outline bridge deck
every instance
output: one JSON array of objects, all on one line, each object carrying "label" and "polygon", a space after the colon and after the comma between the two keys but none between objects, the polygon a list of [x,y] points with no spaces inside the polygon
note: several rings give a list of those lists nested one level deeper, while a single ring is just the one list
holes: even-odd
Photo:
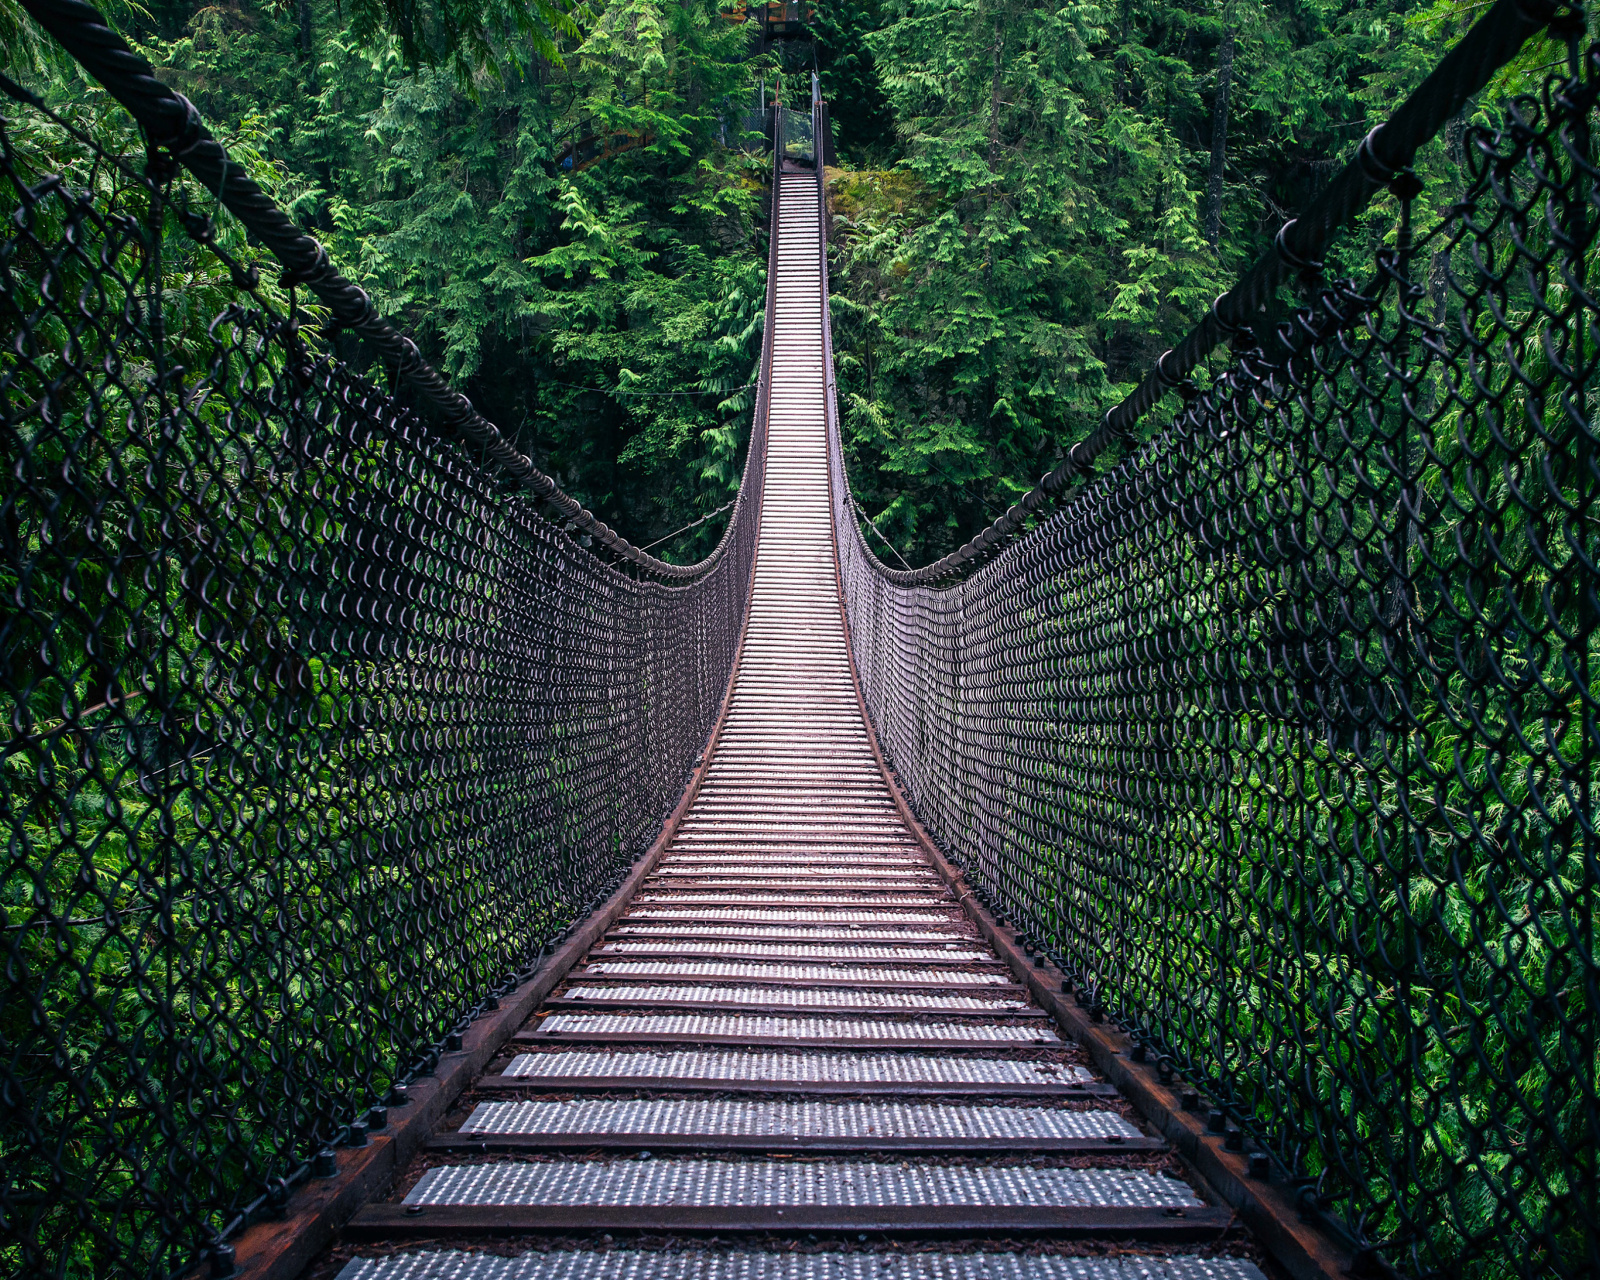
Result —
[{"label": "bridge deck", "polygon": [[[728,717],[698,796],[657,868],[605,938],[517,1039],[515,1055],[478,1083],[454,1130],[438,1135],[388,1203],[368,1205],[351,1224],[357,1239],[386,1241],[388,1256],[352,1260],[341,1279],[575,1280],[624,1275],[642,1280],[1002,1279],[1261,1278],[1247,1260],[1139,1253],[1138,1245],[1217,1240],[1231,1215],[1201,1201],[1164,1148],[1099,1081],[981,937],[901,821],[868,744],[846,650],[834,563],[827,470],[818,213],[813,173],[785,173],[780,198],[768,468],[751,612]],[[1006,1251],[1004,1240],[1017,1236],[1129,1240],[1118,1258]],[[469,1252],[468,1238],[524,1232],[570,1235],[559,1247],[508,1256]],[[897,1253],[890,1236],[966,1237],[928,1252]],[[717,1235],[720,1245],[662,1247],[662,1236]],[[431,1245],[392,1253],[393,1243],[426,1235]]]}]

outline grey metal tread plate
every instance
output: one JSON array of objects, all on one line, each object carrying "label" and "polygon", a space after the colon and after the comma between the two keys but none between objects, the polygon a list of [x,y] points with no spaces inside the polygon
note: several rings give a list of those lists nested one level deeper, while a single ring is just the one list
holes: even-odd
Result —
[{"label": "grey metal tread plate", "polygon": [[900,879],[872,883],[853,876],[793,878],[738,876],[726,873],[698,876],[681,881],[653,878],[643,886],[634,901],[652,904],[697,903],[724,905],[791,903],[807,905],[825,903],[846,906],[868,906],[890,910],[939,906],[956,901],[941,882]]},{"label": "grey metal tread plate", "polygon": [[823,1252],[552,1250],[509,1256],[450,1250],[351,1260],[335,1280],[1266,1280],[1262,1272],[1249,1260],[1178,1255],[1155,1256],[1083,1257],[1014,1252]]},{"label": "grey metal tread plate", "polygon": [[927,863],[897,855],[857,853],[848,857],[797,853],[758,853],[722,854],[693,851],[668,853],[658,865],[655,875],[690,876],[704,874],[725,874],[734,869],[742,869],[748,874],[793,874],[800,871],[818,874],[834,874],[840,872],[889,877],[904,876],[917,873],[934,874]]},{"label": "grey metal tread plate", "polygon": [[551,1044],[578,1043],[641,1047],[664,1046],[699,1046],[777,1048],[846,1047],[873,1050],[912,1048],[947,1053],[991,1051],[997,1043],[1019,1047],[1061,1047],[1063,1041],[1042,1029],[1012,1038],[990,1037],[971,1038],[961,1033],[971,1028],[913,1028],[925,1034],[878,1035],[861,1033],[853,1029],[840,1034],[794,1027],[787,1034],[735,1029],[727,1032],[696,1032],[680,1028],[655,1031],[607,1030],[588,1024],[520,1033],[513,1039],[520,1044]]},{"label": "grey metal tread plate", "polygon": [[589,955],[590,961],[615,960],[669,960],[677,962],[769,963],[783,961],[798,964],[878,964],[919,967],[959,964],[989,966],[1001,980],[1009,981],[1010,970],[988,953],[969,948],[947,950],[935,945],[897,945],[871,946],[841,942],[830,945],[819,942],[791,943],[690,939],[685,942],[657,938],[612,940],[595,948]]},{"label": "grey metal tread plate", "polygon": [[884,983],[913,990],[976,986],[985,988],[1006,987],[1020,994],[1024,989],[1014,984],[1008,974],[997,968],[986,970],[951,969],[928,966],[893,967],[842,960],[827,960],[817,963],[762,961],[697,960],[686,958],[680,952],[668,958],[624,958],[591,954],[578,976],[584,978],[631,979],[657,981],[691,978],[781,984],[865,985],[868,989]]},{"label": "grey metal tread plate", "polygon": [[857,879],[876,881],[912,881],[920,885],[943,882],[929,865],[895,850],[876,850],[851,842],[855,851],[834,853],[776,849],[770,850],[708,851],[676,848],[669,852],[651,877],[693,878],[736,875],[750,877],[817,879],[833,888],[827,877],[849,876]]},{"label": "grey metal tread plate", "polygon": [[653,890],[666,888],[691,889],[740,883],[754,889],[768,889],[794,883],[835,892],[914,892],[945,888],[945,882],[929,869],[907,863],[897,866],[852,866],[849,858],[837,857],[826,862],[795,863],[781,857],[764,862],[754,859],[744,863],[739,856],[731,856],[717,863],[699,860],[688,865],[664,865],[647,879],[646,888]]},{"label": "grey metal tread plate", "polygon": [[699,865],[664,869],[650,876],[643,886],[647,892],[720,890],[744,892],[786,889],[791,886],[834,892],[863,893],[933,894],[941,900],[947,900],[944,882],[919,869],[851,868],[844,861],[822,866],[739,866],[735,858],[722,867]]},{"label": "grey metal tread plate", "polygon": [[702,812],[695,810],[686,820],[677,835],[687,843],[693,840],[735,835],[750,835],[776,840],[788,837],[834,839],[845,837],[914,848],[905,826],[892,813],[881,816],[857,814],[835,818],[819,813],[768,813],[764,815],[728,811]]},{"label": "grey metal tread plate", "polygon": [[1118,1098],[1116,1087],[1103,1082],[1068,1080],[1034,1083],[975,1083],[833,1082],[775,1081],[756,1079],[732,1080],[711,1078],[609,1075],[545,1077],[505,1075],[480,1077],[472,1087],[479,1091],[530,1094],[607,1093],[647,1093],[653,1096],[704,1093],[792,1097],[885,1097],[899,1099],[952,1099],[1103,1100]]},{"label": "grey metal tread plate", "polygon": [[641,1160],[609,1159],[435,1166],[427,1171],[404,1198],[405,1205],[549,1206],[812,1207],[928,1208],[933,1206],[1034,1207],[1201,1208],[1201,1203],[1185,1183],[1138,1169],[1063,1168],[1028,1165],[950,1165],[938,1163],[684,1159]]},{"label": "grey metal tread plate", "polygon": [[861,1011],[885,1013],[936,1013],[989,1017],[1045,1017],[1043,1011],[1021,999],[1003,995],[917,992],[852,988],[780,987],[748,987],[677,984],[652,985],[616,983],[602,986],[587,984],[569,989],[563,996],[547,1000],[546,1008],[566,1008],[576,1005],[649,1006],[710,1006],[740,1010],[763,1006],[787,1011],[802,1008],[849,1014]]},{"label": "grey metal tread plate", "polygon": [[920,1045],[991,1047],[996,1043],[1061,1045],[1061,1037],[1049,1023],[1035,1020],[990,1023],[830,1016],[824,1011],[810,1017],[803,1014],[773,1015],[747,1011],[734,1013],[672,1012],[653,1013],[559,1012],[545,1017],[534,1034],[537,1038],[599,1036],[611,1040],[633,1036],[647,1042],[666,1037],[693,1042],[696,1036],[709,1043],[757,1041],[840,1042],[859,1047],[916,1047]]},{"label": "grey metal tread plate", "polygon": [[951,1058],[912,1051],[878,1054],[864,1052],[740,1050],[586,1050],[555,1048],[543,1052],[519,1054],[506,1068],[507,1077],[532,1076],[555,1081],[569,1076],[623,1075],[661,1079],[686,1077],[763,1083],[894,1084],[1026,1084],[1044,1080],[1086,1084],[1094,1080],[1093,1074],[1078,1064],[1006,1058]]},{"label": "grey metal tread plate", "polygon": [[439,1135],[429,1144],[436,1149],[509,1150],[615,1146],[759,1151],[1003,1153],[1020,1150],[1079,1153],[1166,1149],[1162,1140],[1147,1137],[1114,1112],[1070,1110],[1061,1107],[906,1101],[807,1101],[657,1097],[638,1099],[589,1099],[481,1102],[456,1132]]},{"label": "grey metal tread plate", "polygon": [[765,858],[796,856],[847,860],[859,856],[902,859],[907,869],[926,870],[926,864],[918,861],[919,848],[910,843],[910,836],[883,838],[870,834],[834,831],[811,834],[766,835],[745,831],[703,832],[688,838],[674,839],[667,853],[668,858],[710,856]]},{"label": "grey metal tread plate", "polygon": [[[970,946],[979,945],[975,937],[948,927],[942,930],[902,928],[898,926],[875,928],[859,925],[846,925],[842,930],[821,926],[792,926],[720,924],[705,925],[629,922],[625,918],[607,932],[606,941],[638,941],[676,939],[702,939],[720,942],[788,943],[855,945],[921,945],[942,947],[948,941]],[[949,924],[959,923],[953,917]]]},{"label": "grey metal tread plate", "polygon": [[667,854],[670,858],[719,858],[726,862],[735,862],[741,859],[761,859],[769,864],[780,859],[810,858],[833,862],[844,862],[854,858],[898,858],[909,873],[927,869],[925,864],[912,860],[912,853],[918,853],[911,846],[835,837],[828,840],[807,840],[787,836],[779,840],[766,840],[748,835],[729,835],[693,845],[673,845]]},{"label": "grey metal tread plate", "polygon": [[[826,994],[854,991],[883,993],[907,991],[930,997],[940,992],[978,991],[989,997],[1024,1000],[1025,989],[997,974],[949,975],[936,970],[917,975],[889,978],[859,977],[842,968],[824,967],[825,978],[809,972],[789,975],[777,970],[770,972],[715,972],[728,966],[686,965],[677,972],[608,971],[608,964],[586,967],[573,976],[576,981],[603,984],[681,984],[695,979],[711,982],[737,982],[741,987],[756,986],[782,998],[768,1003],[827,1004]],[[798,1000],[782,995],[795,989],[815,991],[819,998]]]},{"label": "grey metal tread plate", "polygon": [[970,1010],[940,1006],[918,1007],[905,1000],[895,1004],[859,1009],[840,1009],[830,1002],[807,1005],[796,1002],[741,1002],[706,1000],[681,1000],[638,998],[613,1000],[585,997],[576,999],[556,998],[547,1001],[543,1007],[554,1012],[612,1012],[622,1014],[732,1014],[783,1015],[797,1012],[844,1018],[861,1013],[870,1013],[882,1017],[916,1018],[934,1014],[942,1018],[965,1020],[992,1020],[996,1022],[1014,1022],[1024,1026],[1048,1025],[1049,1019],[1041,1010]]},{"label": "grey metal tread plate", "polygon": [[885,929],[900,928],[913,924],[940,924],[966,920],[955,907],[939,912],[906,910],[892,914],[848,909],[819,910],[810,908],[678,906],[651,904],[632,909],[618,921],[618,928],[632,920],[655,920],[682,919],[712,921],[735,921],[753,923],[825,924],[835,926],[854,924]]},{"label": "grey metal tread plate", "polygon": [[810,1102],[651,1098],[626,1100],[593,1099],[562,1101],[480,1102],[458,1129],[463,1134],[601,1133],[724,1133],[728,1135],[862,1137],[1102,1138],[1107,1136],[1136,1139],[1142,1132],[1117,1113],[1034,1106],[880,1102]]},{"label": "grey metal tread plate", "polygon": [[1105,1157],[1137,1152],[1148,1155],[1168,1150],[1161,1139],[1105,1137],[1034,1138],[858,1136],[853,1137],[702,1133],[617,1132],[497,1133],[477,1134],[461,1131],[436,1135],[425,1144],[430,1151],[482,1154],[553,1153],[584,1151],[635,1151],[642,1148],[652,1152],[826,1155],[1003,1156],[1026,1152],[1040,1155]]},{"label": "grey metal tread plate", "polygon": [[949,911],[956,907],[956,900],[951,893],[896,891],[873,886],[873,892],[843,892],[830,886],[798,884],[779,889],[738,892],[720,888],[698,892],[689,887],[670,886],[643,891],[633,899],[639,910],[666,908],[710,908],[770,910],[787,908],[795,911],[860,912],[869,909],[872,913],[900,920],[905,912]]}]

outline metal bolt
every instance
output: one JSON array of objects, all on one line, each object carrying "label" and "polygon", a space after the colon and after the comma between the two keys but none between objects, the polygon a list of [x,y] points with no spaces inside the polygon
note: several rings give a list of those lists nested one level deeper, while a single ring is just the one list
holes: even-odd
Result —
[{"label": "metal bolt", "polygon": [[368,1139],[368,1127],[365,1122],[358,1120],[352,1122],[349,1127],[348,1145],[352,1147],[366,1146]]},{"label": "metal bolt", "polygon": [[1181,1106],[1184,1111],[1198,1111],[1200,1104],[1200,1094],[1196,1091],[1186,1090],[1181,1093]]},{"label": "metal bolt", "polygon": [[1267,1179],[1270,1175],[1270,1160],[1267,1154],[1263,1152],[1257,1152],[1250,1155],[1248,1161],[1248,1172],[1250,1177],[1258,1179]]},{"label": "metal bolt", "polygon": [[212,1249],[209,1266],[209,1275],[212,1280],[225,1280],[235,1274],[235,1250],[231,1245],[219,1244]]},{"label": "metal bolt", "polygon": [[407,1105],[409,1098],[407,1087],[403,1085],[396,1085],[391,1088],[389,1095],[389,1106],[399,1107]]},{"label": "metal bolt", "polygon": [[1035,961],[1036,966],[1040,967],[1044,967],[1046,963],[1046,959],[1045,954],[1041,953],[1036,956]]},{"label": "metal bolt", "polygon": [[1130,1050],[1130,1058],[1133,1062],[1142,1063],[1146,1061],[1146,1046],[1142,1043],[1136,1043]]},{"label": "metal bolt", "polygon": [[419,1216],[424,1213],[425,1207],[421,1205],[409,1205],[405,1207],[404,1212],[407,1216]]},{"label": "metal bolt", "polygon": [[388,1123],[388,1108],[380,1104],[369,1109],[367,1123],[368,1131],[379,1131],[385,1129]]},{"label": "metal bolt", "polygon": [[1243,1132],[1236,1127],[1230,1127],[1225,1130],[1224,1139],[1224,1145],[1227,1150],[1234,1151],[1243,1151]]},{"label": "metal bolt", "polygon": [[335,1154],[331,1148],[324,1148],[316,1153],[313,1162],[313,1176],[320,1178],[327,1178],[334,1177],[337,1173],[337,1162]]},{"label": "metal bolt", "polygon": [[1070,994],[1072,990],[1072,982],[1070,978],[1063,978],[1060,985],[1061,993]]},{"label": "metal bolt", "polygon": [[1213,1109],[1208,1113],[1207,1122],[1207,1130],[1211,1133],[1223,1133],[1226,1127],[1226,1118],[1223,1111],[1219,1109]]},{"label": "metal bolt", "polygon": [[1022,933],[1016,933],[1014,940],[1016,945],[1021,946],[1026,946],[1026,935]]},{"label": "metal bolt", "polygon": [[445,1037],[444,1047],[446,1052],[455,1052],[462,1050],[462,1037],[460,1033],[456,1032],[452,1032]]}]

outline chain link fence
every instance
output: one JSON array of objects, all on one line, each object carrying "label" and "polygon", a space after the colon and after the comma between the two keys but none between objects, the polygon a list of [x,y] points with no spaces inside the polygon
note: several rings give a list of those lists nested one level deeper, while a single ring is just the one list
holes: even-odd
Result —
[{"label": "chain link fence", "polygon": [[719,711],[741,631],[754,555],[765,452],[765,368],[741,493],[718,552],[696,567],[662,566],[619,541],[613,556],[563,514],[577,504],[529,488],[505,445],[444,429],[334,356],[290,271],[278,283],[193,209],[212,200],[130,127],[120,152],[18,101],[0,124],[0,451],[7,485],[0,501],[0,687],[7,716],[0,730],[0,1270],[17,1276],[140,1277],[179,1273],[247,1221],[276,1213],[328,1146],[362,1138],[397,1084],[419,1074],[623,879],[676,802]]},{"label": "chain link fence", "polygon": [[[1164,1076],[1196,1085],[1376,1272],[1468,1277],[1600,1275],[1597,783],[1600,537],[1595,240],[1600,201],[1592,119],[1600,85],[1600,51],[1579,56],[1578,23],[1566,21],[1567,68],[1500,111],[1500,128],[1466,130],[1467,191],[1413,243],[1419,183],[1364,145],[1361,165],[1391,190],[1395,223],[1370,280],[1332,279],[1280,239],[1278,257],[1302,304],[1271,339],[1232,323],[1234,354],[1201,388],[1162,363],[1157,382],[1184,397],[1173,421],[1119,465],[1086,479],[1021,536],[1004,535],[955,582],[878,563],[852,510],[834,410],[831,425],[835,517],[854,656],[875,728],[917,814],[995,910],[1058,959],[1090,1013],[1122,1025]],[[1523,32],[1527,14],[1502,3],[1482,21]],[[1522,34],[1501,45],[1478,84],[1515,52]]]}]

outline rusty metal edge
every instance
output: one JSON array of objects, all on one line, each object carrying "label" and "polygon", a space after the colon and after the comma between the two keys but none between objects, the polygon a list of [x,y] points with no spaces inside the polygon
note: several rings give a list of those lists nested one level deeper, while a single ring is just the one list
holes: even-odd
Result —
[{"label": "rusty metal edge", "polygon": [[[1225,1150],[1223,1135],[1208,1133],[1198,1113],[1183,1110],[1177,1091],[1161,1083],[1153,1066],[1131,1061],[1132,1039],[1092,1020],[1060,992],[1063,974],[1052,965],[1032,963],[975,895],[917,817],[883,751],[862,692],[845,601],[838,547],[838,529],[832,531],[837,595],[851,679],[871,752],[903,822],[980,932],[1061,1029],[1088,1053],[1095,1067],[1171,1145],[1175,1153],[1205,1187],[1223,1200],[1294,1280],[1343,1280],[1354,1272],[1355,1255],[1349,1246],[1301,1215],[1293,1190],[1279,1181],[1250,1178],[1245,1154]],[[825,358],[825,421],[830,427],[837,413],[832,372],[831,318],[827,282],[827,218],[825,190],[819,180],[819,225],[821,229],[823,342]],[[829,465],[830,513],[833,509],[833,468]]]},{"label": "rusty metal edge", "polygon": [[[373,1196],[382,1194],[426,1142],[453,1104],[515,1035],[548,995],[606,934],[658,862],[700,792],[730,713],[744,653],[760,551],[760,518],[765,486],[765,468],[756,493],[757,535],[739,640],[717,718],[680,798],[655,839],[616,891],[574,931],[533,977],[502,999],[499,1010],[471,1025],[463,1035],[462,1050],[442,1055],[433,1075],[411,1082],[403,1115],[372,1136],[365,1146],[336,1151],[337,1172],[330,1178],[312,1180],[293,1195],[286,1219],[251,1225],[232,1242],[235,1252],[233,1280],[296,1280],[335,1240],[338,1234]],[[778,234],[779,182],[773,181],[761,396],[770,396],[775,264]]]}]

